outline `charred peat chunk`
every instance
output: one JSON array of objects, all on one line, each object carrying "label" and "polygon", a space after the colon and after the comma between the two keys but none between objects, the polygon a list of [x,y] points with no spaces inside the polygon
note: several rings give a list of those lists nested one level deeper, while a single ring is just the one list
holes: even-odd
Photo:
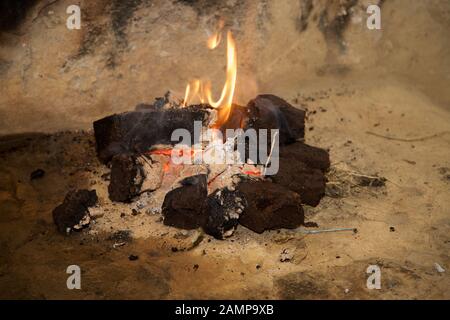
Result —
[{"label": "charred peat chunk", "polygon": [[246,128],[263,129],[279,129],[280,135],[279,139],[280,145],[285,145],[293,143],[299,139],[303,139],[305,131],[305,111],[298,109],[294,107],[284,100],[274,95],[267,94],[265,95],[260,95],[249,102],[247,106],[249,119]]},{"label": "charred peat chunk", "polygon": [[123,202],[128,202],[140,193],[142,184],[144,179],[144,176],[135,156],[130,154],[121,154],[114,156],[111,162],[111,172],[110,183],[108,187],[109,197],[112,201]]},{"label": "charred peat chunk", "polygon": [[318,169],[324,172],[328,171],[330,167],[330,158],[329,154],[326,150],[308,145],[300,142],[298,142],[293,144],[280,147],[280,157],[284,160],[296,159],[304,163],[310,167],[314,169]]},{"label": "charred peat chunk", "polygon": [[221,128],[220,128],[224,136],[225,136],[227,128],[228,129],[245,129],[247,125],[249,119],[249,115],[248,110],[246,107],[235,104],[233,104],[231,108],[231,111],[227,120],[222,124]]},{"label": "charred peat chunk", "polygon": [[301,197],[301,203],[311,206],[317,206],[325,194],[326,180],[324,174],[321,170],[312,168],[295,158],[280,158],[279,172],[271,178],[274,183],[284,187],[300,195]]},{"label": "charred peat chunk", "polygon": [[158,144],[175,144],[180,141],[171,141],[172,133],[177,129],[187,129],[194,137],[194,121],[200,121],[205,125],[209,119],[209,111],[204,105],[182,108],[160,109],[150,108],[146,110],[142,108],[138,111],[128,112],[120,114],[115,114],[96,121],[93,123],[96,142],[97,155],[103,163],[107,163],[116,155],[122,153],[142,153],[147,151],[152,146]]},{"label": "charred peat chunk", "polygon": [[220,240],[231,236],[234,232],[238,224],[240,214],[245,210],[246,202],[243,194],[238,191],[231,191],[226,188],[224,189],[215,191],[214,193],[208,196],[206,207],[208,217],[206,223],[203,228],[206,233]]},{"label": "charred peat chunk", "polygon": [[297,141],[304,138],[305,126],[305,111],[294,107],[284,100],[276,96],[267,94],[269,95],[260,95],[249,102],[247,106],[233,105],[231,112],[227,120],[221,127],[222,132],[225,133],[227,129],[237,129],[241,128],[245,130],[252,128],[256,130],[263,129],[267,129],[270,137],[270,129],[278,129],[280,132],[280,145],[286,145]]},{"label": "charred peat chunk", "polygon": [[88,208],[96,205],[98,198],[95,190],[90,191],[86,190],[80,190],[76,191],[70,191],[66,196],[63,203],[54,209],[52,215],[59,232],[63,233],[67,233],[73,230],[78,230],[89,224],[90,220],[89,212]]},{"label": "charred peat chunk", "polygon": [[204,226],[206,224],[208,217],[208,213],[205,209],[207,194],[207,175],[198,175],[184,179],[180,182],[181,186],[168,192],[165,197],[162,207],[162,213],[164,217],[164,225],[190,230]]},{"label": "charred peat chunk", "polygon": [[312,206],[317,206],[322,198],[325,194],[326,180],[324,172],[328,170],[330,166],[330,161],[328,152],[322,149],[314,147],[299,142],[286,146],[280,147],[279,164],[279,168],[278,173],[271,178],[273,182],[289,189],[297,193],[301,196],[302,203]]},{"label": "charred peat chunk", "polygon": [[293,229],[298,227],[304,223],[304,213],[301,204],[300,196],[296,193],[280,185],[275,184],[268,181],[246,181],[238,185],[237,190],[243,194],[247,205],[245,210],[238,220],[240,224],[257,233],[261,233],[266,230],[281,229],[279,228]]},{"label": "charred peat chunk", "polygon": [[110,183],[108,187],[109,197],[112,201],[121,202],[129,202],[134,198],[144,192],[157,190],[161,186],[163,175],[163,171],[162,164],[145,155],[141,155],[137,156],[132,154],[125,154],[127,153],[114,156],[111,162],[111,166]]}]

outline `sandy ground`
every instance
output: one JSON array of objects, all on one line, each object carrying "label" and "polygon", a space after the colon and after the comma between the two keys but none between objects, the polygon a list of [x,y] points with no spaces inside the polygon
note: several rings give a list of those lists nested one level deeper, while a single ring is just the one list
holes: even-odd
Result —
[{"label": "sandy ground", "polygon": [[[382,34],[369,34],[359,26],[356,17],[346,32],[347,50],[345,54],[336,54],[335,49],[313,25],[301,33],[295,29],[300,3],[295,1],[274,6],[262,1],[249,2],[234,16],[227,5],[198,12],[196,6],[162,1],[138,6],[132,23],[127,28],[127,43],[122,45],[100,4],[87,10],[90,24],[100,24],[106,31],[91,39],[96,45],[79,57],[80,43],[89,47],[82,34],[68,34],[63,24],[65,0],[41,12],[33,22],[27,20],[17,34],[2,34],[1,59],[0,132],[6,135],[0,139],[0,298],[69,299],[135,298],[154,299],[189,298],[384,299],[450,299],[450,223],[449,210],[450,158],[449,51],[448,34],[450,7],[446,1],[386,1],[383,7],[385,20]],[[108,170],[96,161],[91,122],[107,114],[132,109],[138,102],[149,101],[169,88],[181,92],[189,77],[205,74],[220,84],[225,60],[223,52],[207,52],[199,38],[204,37],[208,18],[218,11],[229,16],[239,44],[240,71],[238,100],[246,101],[258,92],[272,92],[309,111],[307,143],[329,149],[333,165],[329,175],[328,194],[317,208],[307,208],[307,220],[317,222],[321,228],[354,227],[359,232],[304,235],[298,230],[273,231],[258,235],[240,226],[233,238],[222,242],[205,236],[199,245],[191,246],[196,233],[186,235],[162,225],[159,214],[131,215],[131,209],[109,203],[102,175]],[[70,237],[58,235],[51,220],[51,212],[71,188],[96,188],[103,205],[113,207],[89,229]],[[381,188],[353,185],[350,172],[386,177],[386,186]],[[69,291],[66,286],[66,267],[73,263],[82,268],[82,291]],[[380,266],[382,274],[382,290],[368,290],[366,268],[373,264]],[[116,231],[133,230],[132,236],[123,247],[114,248]],[[30,172],[43,168],[47,173],[42,179],[30,181]],[[280,254],[285,249],[294,254],[291,262],[280,262]],[[435,262],[447,270],[443,273],[436,272]],[[112,55],[113,68],[104,58]],[[138,260],[130,262],[129,255],[139,256]],[[67,132],[44,134],[61,130],[72,130]],[[215,59],[204,59],[211,53]]]},{"label": "sandy ground", "polygon": [[[379,298],[450,298],[448,270],[440,275],[434,268],[435,261],[447,269],[450,264],[448,203],[449,175],[449,135],[445,134],[422,141],[406,142],[385,139],[370,135],[366,131],[408,139],[419,138],[446,131],[449,115],[432,105],[427,97],[411,93],[396,82],[394,86],[384,81],[381,86],[390,98],[380,100],[372,90],[341,85],[321,91],[301,92],[309,111],[318,110],[309,117],[307,142],[330,149],[334,165],[329,178],[331,187],[338,183],[341,189],[323,200],[317,208],[307,208],[308,221],[318,222],[320,228],[355,227],[359,233],[333,233],[306,236],[297,231],[273,231],[258,235],[240,226],[230,240],[219,241],[206,236],[199,245],[191,248],[197,233],[183,235],[177,230],[162,225],[160,215],[143,213],[133,217],[129,206],[109,204],[105,182],[100,177],[108,170],[96,162],[92,136],[88,133],[65,133],[54,136],[33,136],[16,140],[17,150],[3,152],[1,158],[1,256],[0,284],[2,298],[277,298],[340,298],[344,299]],[[111,207],[90,229],[70,237],[58,235],[52,223],[50,211],[61,201],[68,190],[75,187],[96,188],[103,206]],[[388,179],[386,186],[381,188],[352,186],[345,177],[348,170],[371,175],[377,174]],[[67,291],[65,269],[70,263],[82,267],[82,291]],[[366,268],[372,264],[380,265],[382,272],[382,289],[371,291],[366,288]],[[112,248],[121,239],[109,238],[121,230],[132,230],[132,240],[122,247]],[[29,174],[37,168],[43,168],[47,173],[42,179],[29,182]],[[280,254],[286,248],[295,256],[291,262],[279,262]],[[417,125],[424,116],[433,121],[428,125]],[[130,254],[139,256],[138,261],[129,261]]]}]

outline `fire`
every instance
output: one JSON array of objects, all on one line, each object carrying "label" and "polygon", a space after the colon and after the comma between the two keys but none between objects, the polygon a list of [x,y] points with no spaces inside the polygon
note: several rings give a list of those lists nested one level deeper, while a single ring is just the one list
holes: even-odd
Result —
[{"label": "fire", "polygon": [[244,171],[242,172],[246,175],[253,176],[261,176],[261,172],[258,170],[246,170],[248,171]]},{"label": "fire", "polygon": [[[219,100],[215,101],[212,97],[211,83],[207,81],[203,83],[199,80],[194,80],[189,83],[186,88],[185,98],[182,105],[185,106],[197,97],[202,103],[206,101],[214,108],[218,109],[218,116],[217,120],[213,125],[214,128],[218,128],[227,121],[231,111],[235,90],[237,75],[237,53],[235,41],[231,32],[227,31],[227,59],[226,80],[220,96]],[[208,48],[210,43],[215,44],[214,48],[220,43],[220,33],[216,33],[208,42]]]},{"label": "fire", "polygon": [[174,154],[179,157],[182,157],[185,153],[191,155],[189,156],[193,156],[194,154],[194,150],[185,150],[181,149],[177,150],[171,148],[167,148],[165,149],[157,149],[149,151],[148,154],[153,155],[162,155],[170,157],[174,155]]},{"label": "fire", "polygon": [[203,96],[202,84],[200,80],[196,79],[187,84],[185,95],[182,106],[186,107],[188,102],[194,100],[195,98],[199,98],[200,102],[204,104],[205,100]]},{"label": "fire", "polygon": [[208,39],[207,43],[207,47],[212,50],[216,48],[220,44],[222,37],[222,30],[224,26],[224,20],[222,19],[221,18],[218,24],[216,32],[213,33]]},{"label": "fire", "polygon": [[214,126],[217,127],[227,121],[231,111],[236,82],[237,74],[237,55],[235,42],[233,38],[232,34],[229,30],[227,33],[227,66],[226,81],[222,91],[221,98],[216,102],[212,100],[211,85],[208,81],[205,87],[205,93],[209,104],[213,107],[218,109],[218,119]]},{"label": "fire", "polygon": [[171,156],[172,152],[172,149],[155,149],[157,150],[153,150],[149,152],[149,154],[160,155],[162,155]]}]

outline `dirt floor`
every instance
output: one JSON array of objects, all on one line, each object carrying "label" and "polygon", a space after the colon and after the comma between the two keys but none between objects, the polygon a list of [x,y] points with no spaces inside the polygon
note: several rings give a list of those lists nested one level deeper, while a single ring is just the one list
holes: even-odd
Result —
[{"label": "dirt floor", "polygon": [[[427,299],[450,299],[450,90],[450,68],[448,32],[450,25],[450,4],[446,1],[387,1],[383,3],[383,31],[368,34],[359,18],[364,17],[360,10],[354,13],[342,39],[336,34],[332,41],[316,25],[325,1],[316,1],[306,30],[302,29],[303,1],[288,1],[275,5],[265,1],[250,1],[240,6],[236,1],[216,2],[205,7],[204,1],[136,1],[135,11],[125,14],[116,0],[106,9],[101,3],[86,5],[87,29],[73,33],[64,27],[66,0],[35,8],[19,29],[0,34],[0,132],[5,135],[0,138],[0,299],[7,299]],[[224,49],[212,53],[204,49],[205,29],[217,14],[227,17],[238,41],[239,75],[237,100],[245,102],[259,93],[273,93],[308,111],[306,142],[329,150],[332,162],[326,196],[317,208],[306,208],[307,221],[317,222],[319,229],[343,227],[357,228],[358,233],[346,232],[305,235],[302,231],[307,229],[271,231],[258,235],[240,225],[232,238],[221,242],[197,231],[187,232],[164,226],[158,212],[143,210],[133,216],[131,206],[109,203],[104,175],[109,170],[97,161],[91,121],[112,113],[133,109],[137,103],[150,101],[170,89],[181,95],[190,77],[206,75],[221,87],[225,62]],[[67,237],[58,234],[52,221],[51,212],[72,188],[95,188],[105,209],[88,230]],[[82,290],[68,290],[66,268],[74,263],[82,269]],[[366,268],[374,264],[381,267],[381,290],[368,290]],[[386,179],[384,187],[365,186],[363,176],[380,176]],[[44,177],[30,181],[30,174],[37,169],[46,170]],[[280,262],[283,250],[293,255],[290,261]],[[435,262],[447,270],[441,273],[436,270]]]}]

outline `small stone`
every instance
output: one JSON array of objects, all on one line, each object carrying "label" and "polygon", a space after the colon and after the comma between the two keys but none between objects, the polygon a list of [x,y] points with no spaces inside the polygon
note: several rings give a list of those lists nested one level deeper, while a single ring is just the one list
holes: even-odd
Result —
[{"label": "small stone", "polygon": [[435,268],[438,273],[444,273],[446,271],[442,266],[437,263],[434,263]]},{"label": "small stone", "polygon": [[73,230],[79,230],[86,226],[90,223],[90,217],[88,208],[97,205],[98,198],[95,190],[90,191],[88,190],[78,190],[76,191],[70,191],[66,196],[62,204],[55,208],[52,213],[54,222],[58,228],[59,232],[68,234]]},{"label": "small stone", "polygon": [[94,219],[100,218],[104,216],[105,212],[106,211],[99,207],[94,207],[89,209],[89,215]]},{"label": "small stone", "polygon": [[39,179],[44,177],[46,172],[45,171],[41,169],[38,169],[34,171],[30,174],[30,180],[34,180]]},{"label": "small stone", "polygon": [[135,255],[130,255],[128,259],[131,261],[135,261],[139,259],[139,257]]},{"label": "small stone", "polygon": [[294,255],[287,249],[283,249],[283,250],[280,255],[280,262],[289,262],[293,259]]}]

